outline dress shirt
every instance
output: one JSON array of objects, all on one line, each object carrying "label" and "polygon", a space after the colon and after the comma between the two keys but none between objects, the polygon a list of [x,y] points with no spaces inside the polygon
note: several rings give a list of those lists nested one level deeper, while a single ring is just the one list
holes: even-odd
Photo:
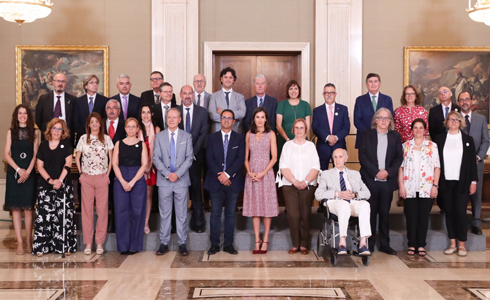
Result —
[{"label": "dress shirt", "polygon": [[260,107],[260,99],[262,99],[263,104],[265,104],[265,100],[266,94],[264,93],[265,94],[261,97],[260,97],[256,95],[257,99],[257,107]]},{"label": "dress shirt", "polygon": [[463,154],[463,145],[461,132],[460,131],[456,134],[450,134],[448,131],[446,140],[443,151],[444,161],[444,172],[446,180],[459,180],[460,176],[460,171],[462,162]]},{"label": "dress shirt", "polygon": [[197,105],[198,97],[198,95],[202,96],[200,98],[200,106],[204,108],[206,108],[205,105],[205,99],[204,101],[205,97],[205,91],[204,91],[200,94],[195,91],[194,92],[194,104]]},{"label": "dress shirt", "polygon": [[[334,115],[335,115],[335,102],[331,105],[327,105],[329,104],[325,103],[325,106],[327,114],[327,121],[329,117],[330,116],[329,114],[330,110],[330,106],[332,106],[332,110]],[[328,143],[328,139],[330,135],[331,134],[327,135],[326,140],[325,138],[325,143]],[[332,128],[329,129],[332,131]],[[335,117],[334,118],[335,120]]]},{"label": "dress shirt", "polygon": [[[113,124],[114,132],[116,132],[118,127],[119,118],[115,118],[117,119],[113,120],[114,123]],[[111,121],[112,120],[108,119],[106,121],[106,127],[108,134],[109,132],[109,130]]]},{"label": "dress shirt", "polygon": [[[92,102],[95,107],[95,102],[97,94],[96,92],[94,95],[89,95],[87,92],[87,103],[90,103],[90,97],[94,98],[93,99],[93,102]],[[122,98],[121,99],[122,101]]]},{"label": "dress shirt", "polygon": [[222,89],[225,94],[224,93],[225,97],[226,100],[226,93],[229,92],[228,97],[229,95],[229,101],[231,101],[231,98],[233,93],[233,89],[232,88],[228,91],[223,88]]},{"label": "dress shirt", "polygon": [[183,112],[182,120],[184,127],[184,131],[186,130],[185,125],[186,127],[187,122],[186,124],[187,112],[187,108],[189,108],[190,120],[190,124],[192,129],[192,122],[193,110],[194,104],[190,103],[192,104],[188,107],[187,107],[184,105],[182,105],[182,110],[183,108],[182,114]]},{"label": "dress shirt", "polygon": [[464,120],[466,116],[467,115],[468,115],[469,122],[471,123],[472,112],[471,110],[468,114],[463,113],[461,110],[461,113]]},{"label": "dress shirt", "polygon": [[[352,193],[352,187],[349,181],[346,173],[346,169],[345,168],[341,171],[345,172],[343,173],[343,177],[346,187],[346,189],[351,191]],[[341,170],[340,170],[335,167],[336,172],[337,170],[337,176],[339,184],[340,182],[340,174]]]},{"label": "dress shirt", "polygon": [[[446,106],[443,106],[445,105],[441,103],[441,105],[443,113],[444,118],[446,115],[445,113],[447,111],[445,110]],[[452,103],[451,101],[447,107],[449,108],[448,112],[448,116],[451,111]]]},{"label": "dress shirt", "polygon": [[[279,169],[289,169],[297,181],[303,181],[309,173],[311,169],[315,169],[321,171],[319,159],[315,144],[310,141],[306,141],[304,144],[300,145],[291,140],[286,142],[284,145],[279,162]],[[275,181],[278,182],[280,187],[283,185],[291,186],[292,184],[283,175],[281,181],[281,175],[279,170]],[[310,185],[316,185],[316,178],[310,182]]]},{"label": "dress shirt", "polygon": [[168,106],[168,110],[167,113],[172,108],[171,103],[171,101],[166,104],[165,105],[161,98],[160,97],[160,105],[161,105],[163,121],[164,127],[165,128],[167,127],[166,112],[165,106]]},{"label": "dress shirt", "polygon": [[372,101],[372,96],[376,96],[375,100],[377,105],[378,105],[379,101],[379,90],[376,94],[372,94],[369,92],[368,92],[370,97],[371,103]]},{"label": "dress shirt", "polygon": [[[176,149],[177,151],[177,140],[179,128],[177,126],[177,129],[173,132],[175,133],[173,137],[174,137],[174,140]],[[169,143],[171,140],[172,134],[171,136],[172,131],[169,129],[168,128],[169,134]]]},{"label": "dress shirt", "polygon": [[57,99],[58,101],[58,96],[60,96],[61,111],[62,115],[60,118],[66,121],[65,104],[65,92],[64,92],[60,95],[56,94],[56,92],[53,92],[54,96],[54,100],[53,111],[54,113],[54,108],[56,107]]},{"label": "dress shirt", "polygon": [[[231,137],[232,130],[229,131],[231,132],[225,133],[222,129],[221,131],[223,144],[222,147],[224,147],[225,135],[228,135],[228,142],[230,141],[230,137]],[[224,172],[229,179],[230,177],[230,175],[226,172]]]}]

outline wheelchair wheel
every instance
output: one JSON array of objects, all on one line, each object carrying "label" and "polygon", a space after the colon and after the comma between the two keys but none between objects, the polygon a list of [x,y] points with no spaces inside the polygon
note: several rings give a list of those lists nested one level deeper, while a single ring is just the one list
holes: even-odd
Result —
[{"label": "wheelchair wheel", "polygon": [[362,256],[362,262],[364,266],[368,266],[370,261],[370,256]]},{"label": "wheelchair wheel", "polygon": [[332,266],[336,266],[338,261],[337,258],[337,253],[336,249],[331,249],[330,254],[330,261]]}]

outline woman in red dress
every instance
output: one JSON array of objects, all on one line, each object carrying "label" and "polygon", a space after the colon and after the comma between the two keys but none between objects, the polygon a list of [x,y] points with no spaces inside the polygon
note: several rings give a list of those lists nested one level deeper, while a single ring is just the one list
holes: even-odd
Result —
[{"label": "woman in red dress", "polygon": [[[413,131],[412,133],[411,126],[413,121],[418,118],[421,118],[428,124],[428,114],[426,109],[420,105],[422,101],[422,97],[421,93],[417,88],[412,85],[409,85],[404,88],[403,93],[400,99],[402,106],[398,107],[394,112],[395,122],[395,130],[401,135],[402,143],[403,143],[414,138]],[[427,127],[424,136],[428,135],[428,126]]]}]

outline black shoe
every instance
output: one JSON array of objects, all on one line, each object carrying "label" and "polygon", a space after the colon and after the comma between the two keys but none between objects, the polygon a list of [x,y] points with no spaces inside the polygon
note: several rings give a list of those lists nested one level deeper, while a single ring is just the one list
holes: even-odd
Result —
[{"label": "black shoe", "polygon": [[220,251],[220,249],[219,245],[212,245],[210,249],[208,251],[208,255],[213,255]]},{"label": "black shoe", "polygon": [[161,244],[159,248],[156,252],[156,255],[163,255],[169,251],[168,246],[163,244]]},{"label": "black shoe", "polygon": [[128,255],[133,255],[139,252],[137,251],[128,251]]},{"label": "black shoe", "polygon": [[130,255],[130,251],[124,251],[119,253],[122,255]]},{"label": "black shoe", "polygon": [[197,233],[201,233],[205,232],[205,226],[203,225],[199,226],[195,226],[193,227],[193,231]]},{"label": "black shoe", "polygon": [[176,230],[173,226],[171,229],[171,234],[175,234],[176,232]]},{"label": "black shoe", "polygon": [[185,244],[181,244],[180,246],[179,244],[179,251],[180,255],[184,256],[188,256],[189,254],[189,252],[188,252]]},{"label": "black shoe", "polygon": [[476,226],[472,226],[471,228],[471,232],[476,235],[482,235],[482,231],[480,227]]},{"label": "black shoe", "polygon": [[236,249],[232,246],[234,245],[231,245],[223,247],[223,251],[228,253],[234,255],[238,254],[237,250],[234,250]]},{"label": "black shoe", "polygon": [[390,255],[397,255],[397,252],[393,249],[390,247],[389,247],[385,249],[380,249],[380,251]]}]

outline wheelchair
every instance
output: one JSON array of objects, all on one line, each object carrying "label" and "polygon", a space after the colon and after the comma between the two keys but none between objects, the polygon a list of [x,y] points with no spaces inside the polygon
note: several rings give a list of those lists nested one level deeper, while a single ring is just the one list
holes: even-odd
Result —
[{"label": "wheelchair", "polygon": [[[339,227],[337,215],[330,212],[327,203],[327,199],[323,199],[319,204],[323,206],[324,220],[322,229],[318,240],[319,246],[324,246],[330,252],[330,261],[332,266],[336,266],[338,262],[338,245],[336,245],[336,239],[341,234],[335,229]],[[358,217],[351,216],[349,219],[349,223],[347,232],[347,236],[351,237],[352,243],[352,247],[358,249],[360,242],[359,222]],[[370,261],[370,255],[360,255],[359,252],[351,249],[346,256],[356,256],[361,257],[364,266],[368,266]],[[331,232],[329,232],[329,227],[331,228]]]}]

